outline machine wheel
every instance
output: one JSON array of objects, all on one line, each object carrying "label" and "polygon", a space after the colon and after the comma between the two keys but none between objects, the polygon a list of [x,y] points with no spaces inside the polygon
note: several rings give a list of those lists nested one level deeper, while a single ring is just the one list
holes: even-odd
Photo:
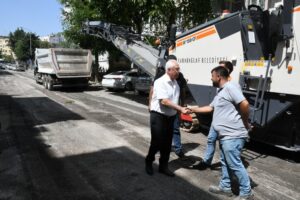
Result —
[{"label": "machine wheel", "polygon": [[133,86],[131,82],[127,82],[125,85],[125,89],[129,91],[133,90]]},{"label": "machine wheel", "polygon": [[200,124],[198,119],[196,115],[196,114],[193,113],[188,116],[192,119],[187,120],[181,119],[181,127],[183,131],[188,132],[190,132],[188,133],[196,131],[200,128]]}]

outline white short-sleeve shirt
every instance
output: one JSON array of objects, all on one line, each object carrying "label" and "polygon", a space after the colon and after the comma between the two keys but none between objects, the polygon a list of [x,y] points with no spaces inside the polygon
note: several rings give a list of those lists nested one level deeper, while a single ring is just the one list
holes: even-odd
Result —
[{"label": "white short-sleeve shirt", "polygon": [[171,80],[169,76],[165,74],[154,82],[152,99],[151,100],[151,106],[150,110],[153,111],[161,113],[168,116],[174,116],[177,112],[177,111],[167,106],[161,105],[160,100],[164,99],[168,99],[174,103],[174,104],[178,104],[179,102],[180,89],[178,84],[176,80]]}]

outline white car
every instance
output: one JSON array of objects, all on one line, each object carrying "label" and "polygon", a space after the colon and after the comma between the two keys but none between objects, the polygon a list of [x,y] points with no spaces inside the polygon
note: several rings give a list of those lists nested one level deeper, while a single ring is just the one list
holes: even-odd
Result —
[{"label": "white car", "polygon": [[109,89],[115,89],[130,90],[134,90],[134,83],[138,76],[138,73],[134,71],[115,71],[117,72],[113,72],[104,76],[102,80],[102,87]]},{"label": "white car", "polygon": [[17,70],[16,65],[11,63],[8,63],[6,66],[7,69],[15,71]]}]

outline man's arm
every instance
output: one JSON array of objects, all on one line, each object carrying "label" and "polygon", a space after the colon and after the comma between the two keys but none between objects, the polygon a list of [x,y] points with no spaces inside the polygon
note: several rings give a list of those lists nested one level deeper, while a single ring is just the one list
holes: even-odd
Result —
[{"label": "man's arm", "polygon": [[181,106],[174,103],[170,100],[168,99],[161,99],[160,101],[162,105],[167,106],[176,110],[184,114],[186,114],[190,113],[190,110],[188,108],[182,107]]},{"label": "man's arm", "polygon": [[249,112],[249,102],[247,100],[243,100],[239,105],[241,116],[246,129],[249,130],[251,127],[249,123],[248,124]]},{"label": "man's arm", "polygon": [[213,107],[211,106],[203,106],[201,107],[191,107],[189,108],[192,112],[197,113],[209,113],[213,112]]}]

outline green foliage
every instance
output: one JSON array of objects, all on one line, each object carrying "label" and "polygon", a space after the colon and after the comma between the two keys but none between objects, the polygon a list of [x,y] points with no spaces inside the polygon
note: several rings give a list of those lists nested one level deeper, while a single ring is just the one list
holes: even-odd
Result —
[{"label": "green foliage", "polygon": [[3,55],[3,58],[5,62],[7,62],[11,63],[15,60],[14,59],[12,55]]},{"label": "green foliage", "polygon": [[11,31],[9,34],[9,44],[13,52],[15,51],[17,41],[19,40],[23,40],[24,39],[26,34],[24,30],[19,28],[14,32],[12,33]]},{"label": "green foliage", "polygon": [[27,33],[22,29],[19,28],[14,32],[9,33],[9,44],[12,50],[15,54],[18,60],[22,61],[26,61],[30,59],[32,60],[34,57],[34,49],[40,45],[40,41],[38,37],[33,33]]},{"label": "green foliage", "polygon": [[[94,20],[98,20],[105,21],[119,25],[131,26],[136,33],[142,33],[145,29],[146,26],[155,27],[155,36],[168,36],[169,30],[172,24],[179,23],[182,29],[190,28],[205,21],[211,12],[210,2],[203,0],[183,0],[179,1],[175,0],[59,0],[61,4],[65,7],[63,14],[64,18],[63,22],[65,31],[64,30],[64,35],[67,40],[79,45],[79,47],[93,49],[93,53],[97,56],[105,51],[109,51],[110,63],[112,63],[111,59],[115,59],[121,53],[110,43],[95,37],[81,34],[82,23],[87,19],[91,21]],[[149,38],[149,42],[153,42],[153,38]]]},{"label": "green foliage", "polygon": [[49,42],[45,41],[39,41],[39,46],[38,44],[39,48],[51,48],[52,46]]}]

